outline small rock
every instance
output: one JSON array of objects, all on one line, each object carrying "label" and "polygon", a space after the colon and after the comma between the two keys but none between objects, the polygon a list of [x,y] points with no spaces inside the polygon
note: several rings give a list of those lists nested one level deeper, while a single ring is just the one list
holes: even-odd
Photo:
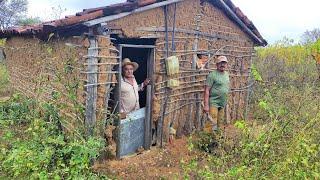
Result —
[{"label": "small rock", "polygon": [[136,152],[139,154],[143,154],[141,153],[145,150],[144,149],[141,145],[141,147],[136,150]]}]

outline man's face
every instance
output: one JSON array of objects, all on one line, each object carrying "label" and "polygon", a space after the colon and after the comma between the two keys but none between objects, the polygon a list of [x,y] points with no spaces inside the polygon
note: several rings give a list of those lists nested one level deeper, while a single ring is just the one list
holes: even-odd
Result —
[{"label": "man's face", "polygon": [[221,72],[224,72],[227,68],[227,62],[219,62],[221,63],[217,63],[217,70]]},{"label": "man's face", "polygon": [[126,78],[133,78],[134,77],[133,73],[134,69],[133,65],[128,64],[130,65],[125,65],[123,68],[123,76]]}]

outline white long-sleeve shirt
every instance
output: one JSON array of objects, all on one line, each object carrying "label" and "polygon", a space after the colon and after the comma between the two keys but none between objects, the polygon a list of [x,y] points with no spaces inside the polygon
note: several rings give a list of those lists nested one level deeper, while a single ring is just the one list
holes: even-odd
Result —
[{"label": "white long-sleeve shirt", "polygon": [[139,87],[134,77],[133,82],[133,84],[130,83],[130,81],[123,77],[122,76],[121,82],[121,86],[120,105],[120,112],[123,113],[129,113],[136,110],[140,109],[139,100],[139,95],[138,91],[144,90],[143,89],[143,82]]}]

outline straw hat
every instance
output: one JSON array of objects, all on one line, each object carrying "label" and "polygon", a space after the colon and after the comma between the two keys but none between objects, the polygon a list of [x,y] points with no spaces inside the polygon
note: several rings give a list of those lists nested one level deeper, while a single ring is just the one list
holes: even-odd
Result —
[{"label": "straw hat", "polygon": [[136,62],[132,62],[129,58],[124,58],[126,59],[123,59],[122,63],[122,67],[124,67],[126,65],[132,65],[134,69],[132,70],[135,71],[137,70],[139,66]]},{"label": "straw hat", "polygon": [[226,57],[227,56],[218,56],[218,59],[217,57],[216,63],[219,63],[224,62],[228,63],[228,61]]}]

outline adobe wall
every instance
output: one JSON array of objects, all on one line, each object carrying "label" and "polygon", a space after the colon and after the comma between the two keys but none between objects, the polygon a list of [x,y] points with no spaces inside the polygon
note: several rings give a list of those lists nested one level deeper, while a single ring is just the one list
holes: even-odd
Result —
[{"label": "adobe wall", "polygon": [[[67,118],[63,124],[66,129],[71,130],[76,129],[74,126],[78,125],[83,122],[83,114],[85,98],[84,81],[87,78],[81,72],[84,67],[84,60],[83,56],[87,55],[88,41],[85,39],[70,38],[61,40],[52,40],[48,43],[35,38],[23,37],[14,37],[7,40],[5,51],[7,59],[7,65],[11,84],[13,88],[28,97],[40,100],[40,102],[51,102],[60,107],[61,111]],[[69,42],[69,46],[65,45]]]},{"label": "adobe wall", "polygon": [[[111,28],[123,31],[123,36],[129,38],[157,38],[156,46],[155,83],[154,111],[153,113],[154,121],[158,121],[161,117],[165,100],[168,93],[165,89],[168,78],[177,78],[180,82],[180,86],[172,90],[167,101],[168,106],[165,114],[165,139],[168,139],[168,134],[169,126],[173,126],[178,132],[178,135],[187,134],[193,131],[194,128],[198,128],[202,113],[202,108],[199,109],[203,96],[203,87],[206,77],[210,70],[215,69],[214,57],[217,55],[225,55],[229,60],[229,70],[231,81],[231,91],[229,97],[226,116],[229,121],[237,119],[243,119],[244,115],[250,66],[253,50],[253,42],[247,35],[220,10],[207,2],[200,4],[200,0],[188,0],[177,4],[175,25],[176,29],[174,43],[175,41],[176,51],[171,51],[172,32],[174,12],[174,4],[169,5],[168,10],[169,43],[170,55],[175,55],[179,57],[180,61],[180,73],[173,77],[167,77],[165,72],[164,59],[166,53],[165,49],[165,34],[164,30],[165,20],[163,7],[128,16],[108,23]],[[202,51],[210,51],[212,58],[209,64],[208,70],[194,70],[192,67],[192,61],[196,53]],[[203,35],[197,37],[193,32],[198,29]]]},{"label": "adobe wall", "polygon": [[[169,55],[178,56],[180,63],[180,73],[170,77],[166,75],[164,59],[166,55],[166,45],[164,28],[165,20],[163,7],[132,15],[106,23],[112,29],[120,30],[123,36],[129,38],[157,38],[156,45],[156,56],[154,80],[155,86],[153,117],[155,123],[162,118],[164,104],[167,104],[164,118],[164,139],[168,141],[169,127],[176,129],[178,136],[191,133],[195,128],[199,130],[201,117],[203,116],[201,104],[203,97],[203,88],[206,77],[211,70],[215,69],[214,57],[218,55],[225,55],[229,60],[229,70],[231,81],[231,89],[226,116],[228,120],[242,119],[245,109],[250,66],[253,50],[253,41],[220,10],[206,2],[200,5],[200,0],[187,0],[177,4],[175,25],[176,31],[174,40],[175,50],[171,49],[172,32],[174,12],[174,4],[168,6],[168,25],[169,29],[168,38]],[[83,115],[86,95],[87,74],[85,72],[88,65],[85,57],[88,53],[89,41],[85,38],[69,38],[46,43],[34,38],[15,37],[8,40],[5,51],[11,80],[13,87],[29,97],[34,97],[44,100],[53,99],[53,94],[60,96],[54,100],[66,107],[63,112],[75,121],[84,119]],[[98,75],[97,119],[107,119],[108,113],[113,111],[108,105],[111,91],[116,85],[115,73],[113,69],[117,61],[119,54],[108,36],[97,36],[98,47]],[[211,59],[206,70],[194,69],[193,61],[196,53],[205,51],[210,53]],[[180,86],[169,91],[166,90],[168,79],[175,79],[180,81]],[[77,47],[66,46],[66,42],[77,45]],[[199,36],[195,36],[195,31],[202,32]],[[71,128],[73,123],[69,123],[66,127]],[[110,135],[111,131],[106,133]]]}]

